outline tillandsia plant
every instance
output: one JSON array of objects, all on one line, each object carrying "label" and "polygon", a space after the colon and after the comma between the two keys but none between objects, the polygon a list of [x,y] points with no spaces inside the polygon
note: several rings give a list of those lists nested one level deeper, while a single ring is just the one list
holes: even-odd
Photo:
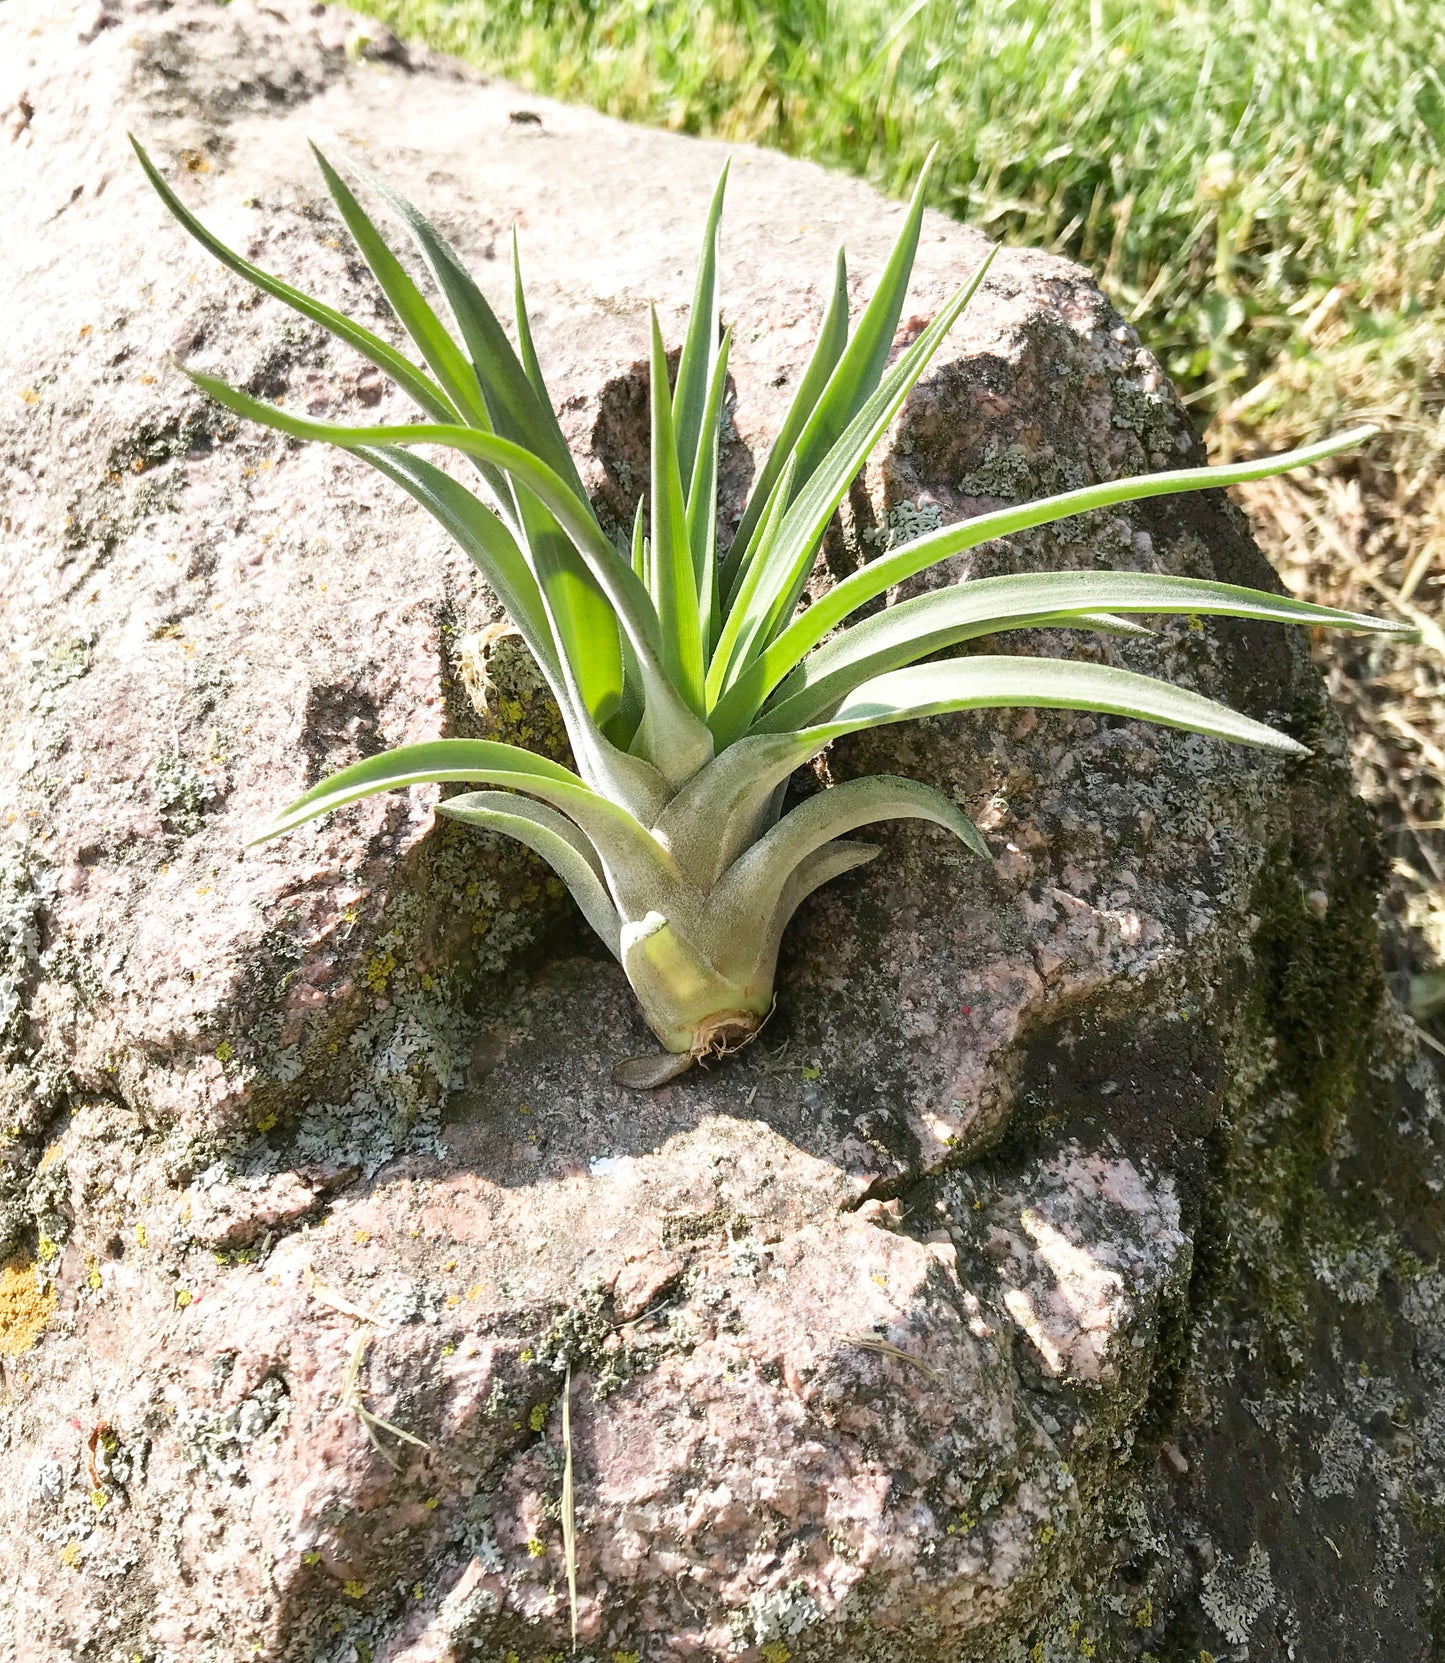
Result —
[{"label": "tillandsia plant", "polygon": [[[986,706],[1071,708],[1132,717],[1296,756],[1297,741],[1207,698],[1143,675],[1087,662],[989,653],[936,659],[941,650],[1012,630],[1046,626],[1145,634],[1134,615],[1220,615],[1367,631],[1401,626],[1248,588],[1141,572],[1039,572],[958,583],[849,620],[907,578],[991,539],[1140,498],[1257,479],[1326,458],[1368,437],[1368,427],[1265,461],[1126,477],[950,525],[891,548],[799,610],[825,531],[844,494],[984,277],[986,258],[909,347],[891,356],[924,213],[926,166],[877,289],[851,330],[842,252],[813,353],[727,547],[718,547],[718,465],[730,340],[719,321],[718,244],[726,169],[712,201],[674,386],[655,313],[651,325],[651,482],[624,548],[599,523],[553,411],[534,349],[513,238],[515,345],[452,249],[410,202],[370,175],[363,180],[404,226],[451,314],[445,323],[335,168],[315,153],[335,206],[423,363],[227,249],[196,220],[137,144],[141,164],[174,217],[223,264],[357,349],[416,401],[423,419],[411,425],[341,426],[297,416],[197,371],[190,378],[227,409],[298,439],[324,440],[365,459],[429,510],[480,569],[532,654],[561,711],[576,771],[507,743],[449,738],[393,750],[335,772],[281,812],[258,842],[376,792],[439,781],[486,787],[440,801],[437,812],[517,838],[549,862],[623,968],[665,1053],[621,1065],[625,1083],[650,1086],[750,1039],[772,1009],[779,939],[799,903],[817,887],[879,853],[846,835],[868,823],[904,816],[934,822],[985,857],[981,834],[951,799],[917,781],[880,775],[836,784],[783,813],[789,776],[841,736],[899,721]],[[486,499],[414,451],[420,446],[458,453],[481,475]]]}]

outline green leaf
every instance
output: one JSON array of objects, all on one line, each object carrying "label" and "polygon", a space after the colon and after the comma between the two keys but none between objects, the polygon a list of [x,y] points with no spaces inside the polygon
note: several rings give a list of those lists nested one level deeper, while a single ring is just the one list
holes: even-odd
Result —
[{"label": "green leaf", "polygon": [[[403,220],[452,311],[471,360],[467,360],[388,249],[378,231],[321,152],[312,145],[332,195],[392,303],[436,371],[464,377],[474,387],[474,424],[523,446],[555,472],[592,511],[544,388],[540,397],[488,302],[446,241],[399,191],[368,175],[368,181]],[[607,722],[620,706],[623,664],[614,614],[582,556],[551,514],[525,486],[513,480],[510,489],[493,476],[490,481],[504,502],[510,497],[535,576],[546,598],[552,627],[584,705],[598,725]]]},{"label": "green leaf", "polygon": [[493,741],[446,739],[395,749],[342,769],[298,798],[251,842],[264,842],[308,821],[382,791],[429,783],[466,782],[496,786],[529,794],[566,813],[580,827],[601,860],[611,892],[624,909],[643,896],[672,895],[685,889],[675,863],[628,810],[591,788],[567,768],[518,747]]},{"label": "green leaf", "polygon": [[554,471],[582,501],[588,500],[537,367],[521,295],[519,270],[516,277],[519,334],[523,334],[538,386],[534,384],[489,303],[448,243],[412,203],[389,183],[366,171],[366,181],[405,224],[452,311],[484,396],[491,429],[529,450]]},{"label": "green leaf", "polygon": [[544,757],[504,743],[479,740],[443,739],[392,749],[342,769],[302,793],[247,845],[251,846],[272,839],[312,819],[379,792],[419,784],[481,780],[502,773],[518,780],[535,778],[587,791],[584,783],[574,772]]},{"label": "green leaf", "polygon": [[646,518],[646,496],[640,496],[636,507],[631,542],[631,564],[635,574],[651,592],[651,582],[649,570],[650,552],[645,530]]},{"label": "green leaf", "polygon": [[706,697],[709,708],[722,697],[729,684],[732,667],[740,658],[748,641],[750,621],[762,611],[755,603],[785,517],[796,467],[796,459],[790,457],[775,484],[758,531],[755,552],[743,576],[738,592],[728,606],[717,644],[713,652],[707,675]]},{"label": "green leaf", "polygon": [[522,277],[518,233],[514,225],[512,239],[513,301],[520,357],[526,377],[538,399],[551,408],[551,399],[543,378],[531,333]]},{"label": "green leaf", "polygon": [[716,561],[717,485],[721,424],[732,333],[731,327],[725,332],[717,354],[702,423],[702,435],[687,508],[687,526],[699,601],[700,625],[704,667],[708,664],[720,625],[718,581]]},{"label": "green leaf", "polygon": [[662,660],[673,683],[699,717],[703,707],[703,662],[697,589],[674,429],[665,350],[655,312],[651,313],[651,495],[652,513],[650,570],[653,602],[661,629]]},{"label": "green leaf", "polygon": [[581,702],[599,727],[609,721],[622,705],[623,661],[616,614],[586,561],[551,512],[526,485],[513,480],[512,493],[531,566],[543,596],[553,632],[574,681]]},{"label": "green leaf", "polygon": [[314,142],[311,147],[328,189],[346,225],[393,310],[464,419],[482,426],[489,426],[481,389],[474,369],[346,185]]},{"label": "green leaf", "polygon": [[[799,489],[805,486],[815,470],[831,452],[877,388],[897,330],[915,258],[924,207],[924,199],[937,149],[924,161],[898,238],[873,294],[797,442]],[[982,268],[975,276],[973,287],[982,276]]]},{"label": "green leaf", "polygon": [[[785,679],[752,730],[764,732],[794,731],[824,717],[848,692],[870,678],[965,641],[1005,630],[1039,627],[1072,627],[1118,631],[1120,613],[1223,615],[1284,623],[1370,630],[1379,626],[1367,616],[1229,584],[1149,573],[1084,571],[1032,573],[969,581],[913,598],[853,625],[817,648]],[[729,693],[733,706],[715,713],[722,735],[763,692],[759,660]]]},{"label": "green leaf", "polygon": [[438,803],[438,813],[511,836],[541,856],[564,883],[592,927],[619,961],[622,955],[620,935],[621,920],[606,889],[596,851],[587,837],[558,811],[507,793],[484,791],[464,794]]},{"label": "green leaf", "polygon": [[388,445],[440,444],[493,463],[533,491],[578,547],[632,643],[645,689],[645,707],[639,737],[646,748],[640,753],[676,785],[712,758],[711,736],[672,684],[660,659],[657,618],[647,594],[631,567],[599,529],[591,511],[552,470],[524,449],[496,434],[454,425],[348,427],[315,421],[280,410],[201,372],[186,371],[193,381],[226,408],[296,438],[326,441],[347,450]]},{"label": "green leaf", "polygon": [[354,451],[403,488],[443,526],[482,573],[525,641],[559,703],[566,699],[554,640],[538,585],[512,533],[495,514],[468,489],[428,461],[393,446],[357,446]]},{"label": "green leaf", "polygon": [[861,826],[884,819],[923,818],[950,830],[975,852],[987,858],[988,850],[974,825],[950,799],[921,782],[889,776],[874,776],[845,782],[806,800],[782,819],[731,866],[714,889],[709,904],[703,949],[724,974],[738,972],[733,957],[740,943],[756,936],[757,920],[771,919],[796,869],[821,848]]},{"label": "green leaf", "polygon": [[443,391],[415,364],[374,333],[239,256],[208,231],[182,203],[133,134],[127,135],[147,176],[166,207],[194,239],[225,266],[259,289],[321,326],[359,352],[392,379],[429,414],[441,422],[455,421],[457,413]]},{"label": "green leaf", "polygon": [[983,279],[993,256],[991,250],[970,278],[943,307],[918,340],[900,358],[796,496],[766,551],[760,549],[732,606],[723,637],[727,638],[737,618],[736,638],[723,684],[723,689],[758,655],[791,615],[805,585],[829,521],[850,484]]},{"label": "green leaf", "polygon": [[690,505],[693,498],[693,481],[708,442],[707,411],[718,341],[718,309],[717,276],[718,232],[730,163],[725,162],[716,186],[708,214],[692,304],[671,405],[683,495]]},{"label": "green leaf", "polygon": [[[1363,442],[1378,429],[1365,425],[1303,449],[1245,463],[1144,474],[1085,487],[948,526],[889,551],[828,591],[783,630],[761,656],[765,666],[762,681],[772,688],[820,641],[855,611],[918,572],[985,542],[1095,509],[1166,494],[1251,482],[1318,462]],[[1408,636],[1409,627],[1373,619],[1371,629]]]},{"label": "green leaf", "polygon": [[849,322],[846,259],[841,246],[836,257],[834,283],[815,346],[783,423],[749,495],[749,499],[721,569],[721,587],[730,597],[737,589],[750,560],[758,526],[784,468],[794,454],[797,441],[812,414],[846,345]]},{"label": "green leaf", "polygon": [[830,720],[805,730],[808,735],[832,739],[890,723],[968,709],[1007,707],[1073,709],[1131,717],[1293,756],[1309,755],[1305,746],[1270,727],[1203,696],[1136,673],[1105,666],[1055,659],[981,655],[898,670],[858,686],[843,702]]}]

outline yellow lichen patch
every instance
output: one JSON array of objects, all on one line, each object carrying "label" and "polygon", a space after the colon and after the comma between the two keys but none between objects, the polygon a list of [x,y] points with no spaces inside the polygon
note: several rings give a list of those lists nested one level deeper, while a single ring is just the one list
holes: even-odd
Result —
[{"label": "yellow lichen patch", "polygon": [[44,1289],[36,1277],[33,1263],[22,1257],[16,1257],[0,1268],[0,1354],[14,1356],[28,1350],[35,1344],[56,1308],[57,1297],[54,1291]]}]

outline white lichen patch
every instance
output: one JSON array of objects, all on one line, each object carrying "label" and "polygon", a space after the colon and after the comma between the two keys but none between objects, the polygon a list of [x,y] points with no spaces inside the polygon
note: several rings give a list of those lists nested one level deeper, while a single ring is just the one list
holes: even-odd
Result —
[{"label": "white lichen patch", "polygon": [[886,510],[877,526],[864,530],[862,541],[882,553],[941,528],[943,522],[940,509],[936,503],[921,498],[901,502]]},{"label": "white lichen patch", "polygon": [[753,1595],[742,1610],[733,1613],[730,1618],[735,1638],[735,1649],[741,1651],[753,1647],[762,1647],[794,1637],[821,1618],[820,1608],[801,1580],[797,1578],[783,1586]]},{"label": "white lichen patch", "polygon": [[1260,1617],[1275,1604],[1277,1595],[1272,1578],[1269,1554],[1257,1543],[1253,1543],[1243,1564],[1223,1553],[1202,1580],[1200,1601],[1207,1615],[1231,1645],[1244,1646]]},{"label": "white lichen patch", "polygon": [[264,1434],[278,1435],[283,1425],[287,1396],[283,1380],[272,1374],[229,1409],[215,1411],[200,1407],[184,1407],[176,1410],[175,1430],[188,1463],[220,1482],[234,1485],[244,1481],[247,1448]]},{"label": "white lichen patch", "polygon": [[13,844],[0,845],[0,1044],[7,1036],[20,1010],[24,988],[40,959],[42,925],[45,913],[56,894],[56,874],[24,847]]},{"label": "white lichen patch", "polygon": [[368,1178],[404,1149],[441,1154],[440,1122],[446,1096],[460,1084],[466,1057],[461,1014],[440,1000],[406,993],[360,1026],[348,1040],[352,1053],[366,1062],[363,1079],[345,1102],[313,1104],[305,1112],[296,1133],[296,1150],[302,1159],[358,1166]]}]

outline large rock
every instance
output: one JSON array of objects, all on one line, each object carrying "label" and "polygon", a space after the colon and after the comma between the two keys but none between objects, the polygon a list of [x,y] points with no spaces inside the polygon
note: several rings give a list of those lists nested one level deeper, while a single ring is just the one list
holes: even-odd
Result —
[{"label": "large rock", "polygon": [[[5,336],[0,351],[5,846],[0,857],[0,1014],[4,1020],[0,1449],[0,1656],[21,1660],[539,1659],[569,1652],[562,1394],[569,1392],[578,1643],[589,1657],[874,1660],[1238,1659],[1423,1663],[1438,1643],[1445,1325],[1440,1099],[1384,1007],[1371,916],[1378,861],[1329,706],[1299,640],[1249,626],[1177,622],[1146,643],[1023,640],[1168,674],[1286,726],[1315,749],[1303,766],[1099,718],[1009,713],[936,721],[837,748],[835,777],[887,767],[949,788],[987,830],[990,865],[924,828],[883,830],[884,859],[814,898],[788,940],[777,1016],[749,1051],[645,1098],[612,1087],[609,1066],[649,1043],[622,979],[530,856],[433,820],[427,792],[373,802],[275,846],[242,852],[246,832],[323,770],[387,744],[448,732],[492,732],[555,748],[558,726],[484,589],[434,526],[356,462],[232,425],[178,376],[175,354],[317,413],[403,420],[406,404],[325,337],[222,273],[164,216],[123,144],[134,125],[208,222],[262,263],[388,327],[307,161],[306,136],[376,164],[428,207],[502,300],[510,225],[520,223],[542,359],[602,511],[625,522],[645,466],[644,307],[678,340],[718,147],[633,130],[475,79],[331,8],[11,4],[0,17]],[[1193,459],[1199,448],[1161,371],[1076,266],[1008,251],[847,504],[819,584],[906,528],[1081,481]],[[812,167],[736,152],[723,260],[738,391],[726,476],[739,494],[804,362],[834,241],[846,235],[861,290],[881,265],[899,210]],[[1093,563],[1270,582],[1239,513],[1217,496],[1176,499],[988,547],[947,575]],[[980,257],[980,237],[929,219],[907,332]]]}]

